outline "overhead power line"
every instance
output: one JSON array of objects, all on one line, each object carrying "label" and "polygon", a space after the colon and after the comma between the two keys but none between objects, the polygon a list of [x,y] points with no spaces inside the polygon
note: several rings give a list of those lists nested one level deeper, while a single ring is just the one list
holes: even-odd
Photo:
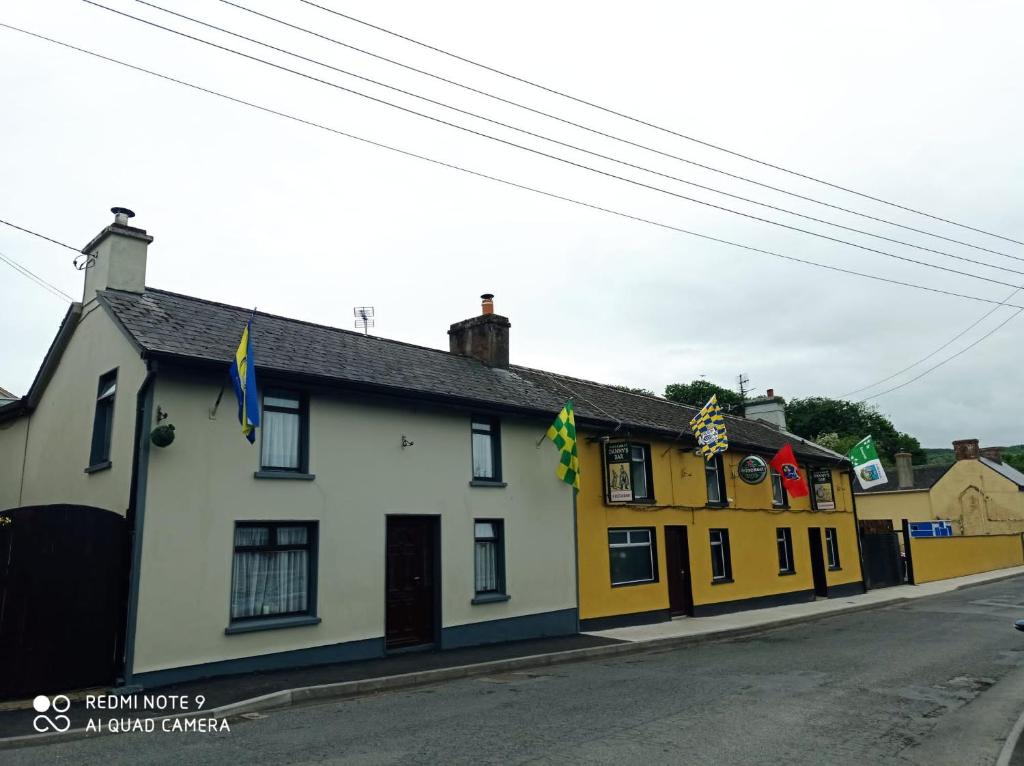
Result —
[{"label": "overhead power line", "polygon": [[[648,145],[614,135],[457,81],[379,54],[228,0],[220,0],[220,2],[258,17],[418,74],[561,123],[606,138],[730,178],[842,212],[980,251],[985,252],[1024,262],[1024,258],[861,212],[832,203],[788,190],[664,151]],[[175,15],[181,15],[143,0],[135,1]],[[741,199],[745,198],[703,186],[711,191]],[[676,178],[680,182],[700,186],[689,181]],[[755,204],[764,204],[749,200]]]},{"label": "overhead power line", "polygon": [[[949,252],[920,245],[808,215],[796,211],[749,198],[626,161],[528,130],[397,87],[251,37],[144,0],[135,0],[141,4],[170,15],[298,59],[431,104],[576,151],[621,165],[748,203],[862,235],[1006,272],[1024,275],[1023,271],[963,257]],[[195,41],[221,47],[215,44],[109,8],[91,0],[83,1],[99,7],[186,37]],[[741,215],[746,214],[727,208],[719,208],[725,211]],[[706,203],[686,197],[689,202]],[[1006,256],[1024,262],[1024,258]],[[260,12],[259,16],[270,18]],[[243,7],[229,2],[234,7]]]},{"label": "overhead power line", "polygon": [[722,244],[788,261],[831,271],[938,294],[998,305],[1007,305],[1024,310],[1024,306],[1007,304],[991,299],[889,278],[811,261],[697,232],[662,222],[577,199],[471,169],[347,132],[307,119],[236,97],[187,81],[12,25],[0,22],[0,27],[179,85],[243,106],[372,146],[497,183],[621,218],[692,236],[703,240]]},{"label": "overhead power line", "polygon": [[38,285],[49,292],[56,297],[64,299],[70,302],[75,302],[72,297],[56,286],[15,261],[0,251],[0,261],[6,264],[20,274]]},{"label": "overhead power line", "polygon": [[0,219],[0,224],[5,225],[31,235],[68,249],[71,250],[77,254],[81,254],[80,249],[50,237],[12,223],[6,220]]},{"label": "overhead power line", "polygon": [[959,333],[922,358],[894,373],[869,385],[842,394],[837,398],[844,399],[854,394],[874,388],[895,378],[923,363],[954,343],[1001,308],[1023,288],[1018,288],[1010,293],[1001,304],[995,306]]},{"label": "overhead power line", "polygon": [[1020,245],[1024,242],[894,202],[776,164],[665,127],[544,85],[429,44],[309,0],[298,0],[302,3],[443,55],[586,106],[655,130],[782,172],[869,200],[948,224]]},{"label": "overhead power line", "polygon": [[[916,265],[1008,287],[1016,287],[1020,285],[975,274],[904,256],[755,215],[705,201],[612,173],[448,121],[339,84],[160,24],[101,4],[92,0],[81,0],[86,3],[107,11],[167,32],[264,65],[368,100],[440,124],[599,175],[697,204],[757,221]],[[950,257],[977,265],[992,266],[963,256],[948,255]],[[1019,274],[1023,272],[997,267],[993,267]]]}]

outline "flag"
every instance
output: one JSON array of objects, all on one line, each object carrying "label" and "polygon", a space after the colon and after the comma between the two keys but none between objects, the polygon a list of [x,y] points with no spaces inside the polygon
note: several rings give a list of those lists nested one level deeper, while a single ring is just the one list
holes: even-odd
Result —
[{"label": "flag", "polygon": [[576,439],[576,431],[573,404],[571,399],[566,402],[563,408],[547,431],[547,436],[560,451],[560,461],[556,471],[557,477],[577,490],[580,489],[580,473]]},{"label": "flag", "polygon": [[726,451],[728,447],[728,441],[724,417],[717,401],[717,396],[713,395],[696,416],[690,421],[690,425],[698,444],[706,460],[710,460],[715,454]]},{"label": "flag", "polygon": [[878,456],[872,437],[868,436],[856,444],[847,455],[853,464],[856,475],[862,488],[867,489],[887,482],[887,477]]},{"label": "flag", "polygon": [[796,459],[791,445],[787,443],[773,458],[770,462],[771,467],[779,474],[786,492],[792,497],[806,497],[809,493],[807,483],[797,468]]},{"label": "flag", "polygon": [[260,409],[257,391],[254,360],[252,352],[251,332],[252,318],[245,325],[230,371],[231,377],[238,403],[238,416],[243,435],[253,444],[255,440],[255,430],[260,424]]}]

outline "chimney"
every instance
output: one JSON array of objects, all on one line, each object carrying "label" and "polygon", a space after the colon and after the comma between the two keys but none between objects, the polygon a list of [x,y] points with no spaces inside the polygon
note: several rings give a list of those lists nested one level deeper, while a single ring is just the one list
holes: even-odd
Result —
[{"label": "chimney", "polygon": [[106,288],[141,294],[144,290],[147,258],[147,247],[154,239],[143,229],[130,226],[128,222],[135,214],[127,208],[115,207],[110,209],[115,216],[114,222],[106,227],[81,250],[87,257],[86,264],[83,303],[87,303],[95,298],[97,292]]},{"label": "chimney", "polygon": [[912,464],[912,457],[911,453],[905,452],[897,452],[894,457],[895,457],[897,471],[898,485],[898,489],[912,489],[914,486],[914,480]]},{"label": "chimney", "polygon": [[767,396],[747,400],[744,407],[744,416],[748,419],[754,419],[767,422],[781,429],[786,431],[785,406],[785,400],[781,397],[775,395],[774,389],[767,389]]},{"label": "chimney", "polygon": [[955,455],[956,461],[977,459],[979,451],[979,439],[964,439],[962,440],[954,440],[952,443]]},{"label": "chimney", "polygon": [[993,462],[1001,464],[1003,462],[1002,457],[1002,447],[986,447],[979,450],[980,455]]},{"label": "chimney", "polygon": [[494,313],[493,293],[481,295],[482,303],[480,315],[451,325],[449,331],[451,353],[475,358],[490,366],[501,367],[509,367],[509,337],[510,321],[505,317]]}]

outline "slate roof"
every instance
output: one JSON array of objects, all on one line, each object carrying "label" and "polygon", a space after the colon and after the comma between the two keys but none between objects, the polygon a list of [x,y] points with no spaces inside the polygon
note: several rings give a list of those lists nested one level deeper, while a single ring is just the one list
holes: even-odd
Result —
[{"label": "slate roof", "polygon": [[[514,365],[506,369],[490,367],[476,360],[434,349],[258,312],[254,321],[254,356],[258,368],[286,375],[310,376],[330,382],[408,396],[422,396],[554,416],[571,395],[579,424],[620,432],[651,431],[679,437],[682,446],[695,446],[688,424],[697,409],[656,397],[634,394],[599,383]],[[111,290],[101,291],[99,298],[145,354],[229,364],[238,345],[240,332],[252,310],[146,287],[142,295]],[[731,444],[774,451],[789,442],[798,456],[818,464],[843,463],[843,457],[786,433],[766,423],[726,415]]]},{"label": "slate roof", "polygon": [[883,492],[924,490],[928,490],[936,484],[952,466],[952,464],[942,465],[929,464],[921,466],[913,466],[913,473],[914,487],[901,489],[898,485],[898,476],[895,468],[887,472],[887,482],[867,489],[860,488],[859,484],[855,483],[855,494],[871,494]]},{"label": "slate roof", "polygon": [[983,456],[979,456],[979,461],[1004,477],[1015,483],[1020,489],[1024,490],[1024,474],[1012,466],[1006,463],[998,463],[990,459]]}]

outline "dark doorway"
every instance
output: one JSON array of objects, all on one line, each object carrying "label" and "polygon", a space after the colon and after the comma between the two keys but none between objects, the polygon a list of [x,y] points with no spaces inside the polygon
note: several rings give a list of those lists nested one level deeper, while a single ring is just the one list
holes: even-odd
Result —
[{"label": "dark doorway", "polygon": [[9,509],[0,515],[0,699],[26,697],[48,692],[112,685],[123,649],[121,641],[126,593],[126,524],[123,516],[103,509],[68,505],[52,505]]},{"label": "dark doorway", "polygon": [[687,528],[683,526],[665,526],[666,561],[670,611],[673,616],[682,615],[693,616],[693,601],[689,557]]},{"label": "dark doorway", "polygon": [[828,593],[827,588],[827,580],[824,559],[822,542],[821,529],[812,527],[808,529],[810,551],[811,565],[815,594],[821,597],[827,597]]},{"label": "dark doorway", "polygon": [[387,520],[386,537],[386,649],[391,650],[435,644],[439,615],[439,518],[429,516],[389,516]]},{"label": "dark doorway", "polygon": [[903,584],[905,574],[898,536],[889,520],[881,521],[860,521],[861,545],[863,554],[865,582],[868,588],[881,588]]}]

